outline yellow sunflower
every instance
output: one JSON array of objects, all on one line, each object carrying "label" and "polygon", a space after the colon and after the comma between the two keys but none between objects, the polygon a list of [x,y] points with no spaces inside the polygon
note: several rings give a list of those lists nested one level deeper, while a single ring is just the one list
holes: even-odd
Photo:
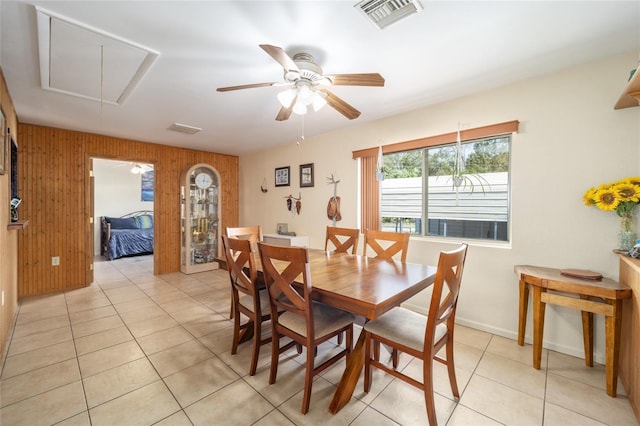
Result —
[{"label": "yellow sunflower", "polygon": [[628,201],[636,202],[640,201],[640,186],[624,181],[612,187],[617,192],[621,202]]},{"label": "yellow sunflower", "polygon": [[583,196],[583,201],[586,206],[592,206],[596,203],[595,199],[596,189],[592,187],[588,190],[587,190]]},{"label": "yellow sunflower", "polygon": [[620,202],[620,200],[617,196],[617,192],[612,188],[610,189],[605,189],[596,191],[595,198],[595,202],[597,207],[602,210],[609,211],[614,211]]}]

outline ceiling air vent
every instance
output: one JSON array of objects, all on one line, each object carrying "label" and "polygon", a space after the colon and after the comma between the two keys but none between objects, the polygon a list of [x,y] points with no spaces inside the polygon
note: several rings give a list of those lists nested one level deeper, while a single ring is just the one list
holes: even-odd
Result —
[{"label": "ceiling air vent", "polygon": [[419,0],[363,0],[355,5],[358,9],[370,19],[379,29],[383,29],[390,25],[415,13],[422,11],[423,7]]},{"label": "ceiling air vent", "polygon": [[174,123],[167,129],[174,131],[189,134],[194,134],[200,132],[203,128],[199,128],[182,124],[178,123]]}]

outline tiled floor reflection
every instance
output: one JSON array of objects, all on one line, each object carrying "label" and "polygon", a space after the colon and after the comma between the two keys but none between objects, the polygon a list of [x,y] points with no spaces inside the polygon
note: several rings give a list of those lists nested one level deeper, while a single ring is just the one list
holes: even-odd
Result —
[{"label": "tiled floor reflection", "polygon": [[[344,365],[339,363],[314,380],[310,412],[304,417],[300,412],[304,375],[304,357],[292,352],[280,361],[277,383],[268,385],[270,346],[262,347],[257,375],[248,377],[250,345],[242,344],[237,355],[230,356],[232,324],[229,319],[229,285],[226,270],[187,275],[179,273],[153,276],[151,256],[110,261],[95,260],[95,283],[86,289],[22,300],[0,379],[0,425],[254,425],[330,424],[341,425],[426,425],[426,413],[422,392],[376,370],[371,391],[365,395],[360,381],[351,402],[334,417],[327,409]],[[458,327],[456,351],[457,376],[462,398],[453,400],[444,366],[436,363],[434,379],[438,423],[444,425],[638,425],[621,385],[618,398],[609,398],[605,392],[604,366],[599,365],[589,370],[580,359],[549,351],[543,353],[543,370],[531,368],[531,346],[519,347],[514,341],[464,327]],[[401,369],[420,379],[421,363],[402,356]],[[318,356],[326,356],[331,350],[331,343],[320,349]]]}]

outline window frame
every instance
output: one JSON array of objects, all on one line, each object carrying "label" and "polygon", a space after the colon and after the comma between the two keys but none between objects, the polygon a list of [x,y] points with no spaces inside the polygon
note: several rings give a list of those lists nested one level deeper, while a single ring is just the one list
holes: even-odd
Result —
[{"label": "window frame", "polygon": [[[379,230],[381,226],[380,207],[380,186],[376,178],[378,152],[381,148],[383,154],[412,150],[440,145],[446,145],[457,141],[458,131],[386,145],[357,150],[352,152],[352,158],[360,161],[360,229],[371,229]],[[460,138],[461,142],[518,132],[519,121],[515,120],[460,131]],[[452,237],[438,237],[432,236],[423,238],[435,238],[451,242]],[[493,246],[492,240],[477,240]],[[499,245],[506,244],[501,241]]]}]

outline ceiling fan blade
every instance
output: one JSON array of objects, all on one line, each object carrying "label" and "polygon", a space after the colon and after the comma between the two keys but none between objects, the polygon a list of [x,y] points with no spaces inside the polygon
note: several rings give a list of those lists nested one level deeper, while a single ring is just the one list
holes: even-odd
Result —
[{"label": "ceiling fan blade", "polygon": [[376,73],[361,73],[359,74],[340,74],[328,75],[324,76],[331,79],[333,85],[367,86],[376,86],[380,87],[384,86],[385,80],[380,74]]},{"label": "ceiling fan blade", "polygon": [[281,64],[285,71],[294,71],[300,74],[300,69],[290,56],[281,48],[279,47],[266,44],[261,44],[260,47],[274,59]]},{"label": "ceiling fan blade", "polygon": [[293,104],[289,107],[282,107],[279,112],[275,119],[278,121],[283,121],[288,120],[292,112],[293,108]]},{"label": "ceiling fan blade", "polygon": [[242,85],[217,88],[216,90],[220,92],[223,92],[243,89],[273,86],[280,84],[275,82],[270,82],[268,83],[259,83]]},{"label": "ceiling fan blade", "polygon": [[346,117],[351,120],[356,118],[360,116],[361,112],[356,109],[347,103],[337,96],[327,90],[320,90],[327,95],[326,100],[329,105],[337,111],[344,115]]}]

